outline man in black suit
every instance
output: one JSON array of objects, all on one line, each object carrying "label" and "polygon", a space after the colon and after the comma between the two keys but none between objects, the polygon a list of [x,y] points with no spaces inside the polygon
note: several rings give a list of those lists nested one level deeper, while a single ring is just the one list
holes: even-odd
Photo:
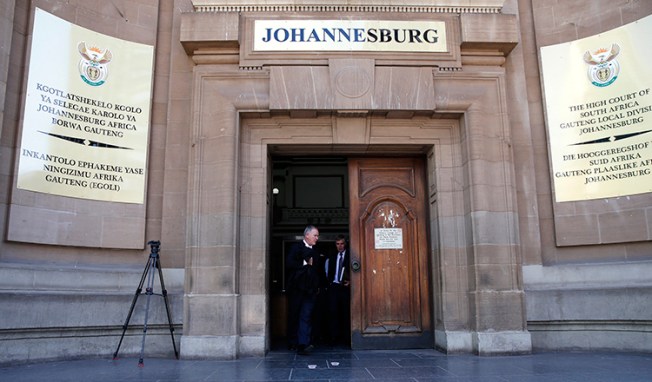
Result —
[{"label": "man in black suit", "polygon": [[319,278],[317,270],[313,265],[317,266],[319,256],[316,250],[315,246],[319,238],[319,230],[315,227],[310,225],[305,228],[302,242],[296,243],[289,252],[286,260],[288,304],[288,345],[290,349],[297,349],[298,354],[305,355],[309,353],[312,348],[311,340],[312,330],[312,317],[319,288]]},{"label": "man in black suit", "polygon": [[329,329],[330,341],[333,345],[350,343],[349,335],[350,325],[350,280],[349,253],[347,249],[346,238],[342,234],[336,237],[335,245],[337,251],[331,255],[327,261],[326,270],[326,275],[328,287],[327,294],[329,316],[328,320],[329,324]]}]

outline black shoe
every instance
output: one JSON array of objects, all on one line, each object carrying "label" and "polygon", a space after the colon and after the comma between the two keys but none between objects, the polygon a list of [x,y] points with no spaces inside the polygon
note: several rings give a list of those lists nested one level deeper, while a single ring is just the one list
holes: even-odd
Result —
[{"label": "black shoe", "polygon": [[306,345],[308,346],[303,345],[299,345],[297,352],[298,355],[309,355],[314,348],[314,346],[312,345]]},{"label": "black shoe", "polygon": [[288,350],[293,351],[297,350],[297,346],[293,344],[289,344],[291,345],[288,345]]}]

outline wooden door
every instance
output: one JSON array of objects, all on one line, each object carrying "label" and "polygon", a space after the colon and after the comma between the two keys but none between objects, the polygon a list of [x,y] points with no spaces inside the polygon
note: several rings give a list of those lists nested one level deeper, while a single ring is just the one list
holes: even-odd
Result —
[{"label": "wooden door", "polygon": [[349,159],[350,211],[351,281],[351,337],[353,349],[434,348],[431,316],[430,277],[428,255],[429,244],[427,223],[424,161],[418,158]]}]

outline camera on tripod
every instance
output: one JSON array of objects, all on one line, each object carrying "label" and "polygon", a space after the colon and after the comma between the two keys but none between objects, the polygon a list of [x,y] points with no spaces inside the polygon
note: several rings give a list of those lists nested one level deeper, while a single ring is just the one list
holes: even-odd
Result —
[{"label": "camera on tripod", "polygon": [[[155,294],[163,297],[166,310],[171,338],[176,359],[179,359],[179,354],[177,350],[173,332],[174,332],[170,310],[167,291],[163,279],[163,274],[160,262],[159,250],[160,246],[160,241],[149,241],[147,244],[151,246],[151,252],[132,301],[127,317],[123,326],[123,330],[117,347],[113,356],[116,359],[127,329],[137,301],[142,291],[146,278],[147,280],[147,285],[145,289],[145,294],[147,298],[146,304],[140,355],[138,366],[143,368],[144,364],[143,360],[144,356],[145,337],[147,332],[150,301],[150,297]],[[158,269],[158,274],[161,287],[161,293],[154,293],[153,288],[154,280],[156,273],[155,269]]]},{"label": "camera on tripod", "polygon": [[147,244],[151,246],[151,253],[155,253],[158,254],[160,249],[160,241],[156,241],[152,240],[153,241],[149,241]]}]

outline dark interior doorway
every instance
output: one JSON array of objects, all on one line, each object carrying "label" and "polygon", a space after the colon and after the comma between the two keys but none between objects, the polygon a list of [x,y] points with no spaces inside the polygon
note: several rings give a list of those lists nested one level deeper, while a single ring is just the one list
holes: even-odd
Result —
[{"label": "dark interior doorway", "polygon": [[[302,240],[303,229],[308,225],[315,225],[320,230],[320,238],[317,247],[320,254],[327,256],[335,251],[335,238],[339,235],[349,236],[349,202],[347,157],[298,157],[278,156],[272,158],[272,185],[273,205],[271,217],[271,236],[269,252],[270,275],[268,289],[270,293],[270,315],[272,348],[280,348],[286,345],[287,302],[285,291],[285,273],[284,269],[285,257],[291,245]],[[326,332],[328,315],[324,301],[315,308],[314,338],[317,344],[326,341]],[[350,320],[342,324],[350,329]]]}]

